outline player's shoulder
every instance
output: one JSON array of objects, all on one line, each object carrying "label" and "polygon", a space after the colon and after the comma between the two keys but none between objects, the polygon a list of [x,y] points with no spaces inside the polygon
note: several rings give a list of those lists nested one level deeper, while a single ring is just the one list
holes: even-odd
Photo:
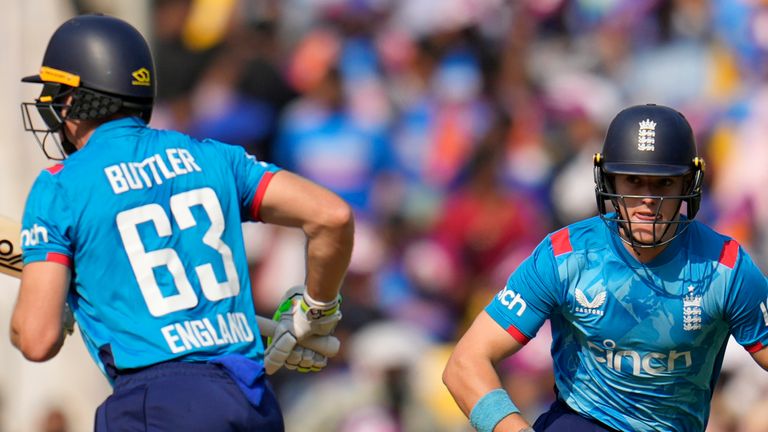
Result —
[{"label": "player's shoulder", "polygon": [[56,163],[54,164],[41,170],[41,176],[45,175],[45,177],[54,177],[61,173],[64,169],[66,164],[62,163]]},{"label": "player's shoulder", "polygon": [[66,163],[59,162],[42,169],[41,169],[35,181],[35,184],[47,184],[58,183],[66,168]]},{"label": "player's shoulder", "polygon": [[746,253],[737,240],[730,236],[721,233],[704,223],[695,220],[690,223],[688,237],[687,247],[689,250],[689,254],[694,254],[707,260],[714,261],[731,268],[735,266],[738,260],[743,258]]},{"label": "player's shoulder", "polygon": [[230,144],[210,138],[198,139],[184,135],[186,139],[184,146],[195,152],[205,155],[230,158],[239,153],[244,151],[242,147]]},{"label": "player's shoulder", "polygon": [[32,184],[28,194],[28,201],[32,196],[39,200],[42,197],[58,197],[70,196],[64,189],[67,184],[72,183],[68,181],[63,181],[61,177],[66,174],[66,170],[67,164],[63,163],[56,163],[48,167],[44,168],[39,171],[37,176]]},{"label": "player's shoulder", "polygon": [[152,133],[155,134],[152,140],[153,143],[159,143],[161,148],[170,149],[176,149],[180,148],[191,152],[198,163],[204,163],[207,165],[219,163],[226,164],[230,163],[239,146],[231,145],[212,139],[199,139],[179,131],[173,130],[166,130],[152,129]]},{"label": "player's shoulder", "polygon": [[547,238],[551,244],[554,255],[557,256],[575,252],[581,252],[603,248],[607,244],[606,239],[606,231],[605,222],[604,222],[597,216],[578,221],[561,228],[549,234]]},{"label": "player's shoulder", "polygon": [[163,146],[168,147],[187,147],[199,145],[200,141],[193,137],[180,131],[169,129],[157,129],[147,128],[146,131],[152,135],[152,141],[155,143],[159,143]]}]

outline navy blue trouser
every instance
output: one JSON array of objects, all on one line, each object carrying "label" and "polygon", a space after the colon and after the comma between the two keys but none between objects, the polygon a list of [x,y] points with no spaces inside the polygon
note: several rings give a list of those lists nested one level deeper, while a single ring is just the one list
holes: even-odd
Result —
[{"label": "navy blue trouser", "polygon": [[558,399],[552,405],[549,410],[540,416],[538,418],[532,427],[537,432],[619,432],[594,420],[588,419],[580,415],[572,409],[564,402]]},{"label": "navy blue trouser", "polygon": [[215,364],[174,362],[159,364],[133,373],[116,376],[113,394],[105,400],[96,412],[95,432],[179,432],[280,431],[284,430],[282,414],[274,393],[266,383],[263,395],[257,407],[252,404],[225,370]]}]

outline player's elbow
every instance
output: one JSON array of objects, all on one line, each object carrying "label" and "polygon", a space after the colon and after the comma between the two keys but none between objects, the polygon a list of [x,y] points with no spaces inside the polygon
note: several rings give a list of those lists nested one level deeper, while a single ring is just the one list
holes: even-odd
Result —
[{"label": "player's elbow", "polygon": [[353,234],[354,228],[354,218],[352,208],[345,202],[341,200],[327,213],[325,220],[326,225],[331,228],[344,233],[350,236]]},{"label": "player's elbow", "polygon": [[14,345],[22,354],[27,360],[35,362],[44,362],[54,357],[58,352],[62,343],[61,331],[55,331],[55,329],[35,329],[37,330],[24,329],[17,326],[12,328],[11,338]]},{"label": "player's elbow", "polygon": [[323,233],[332,233],[343,242],[351,242],[354,234],[354,220],[353,211],[349,205],[339,198],[337,198],[324,207],[316,214],[314,219],[309,225],[307,230],[309,235]]},{"label": "player's elbow", "polygon": [[27,360],[34,362],[43,362],[51,359],[58,353],[61,344],[58,340],[53,343],[48,344],[34,343],[23,344],[18,348]]},{"label": "player's elbow", "polygon": [[462,368],[466,366],[466,360],[461,352],[457,351],[454,351],[449,358],[443,371],[442,378],[443,383],[452,394],[454,388],[458,387],[462,372]]}]

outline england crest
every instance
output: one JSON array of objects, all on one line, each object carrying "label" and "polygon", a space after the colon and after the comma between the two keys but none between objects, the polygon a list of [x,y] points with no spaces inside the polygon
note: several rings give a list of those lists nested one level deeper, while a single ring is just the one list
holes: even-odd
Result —
[{"label": "england crest", "polygon": [[638,151],[655,151],[655,134],[656,122],[649,119],[645,119],[639,123],[638,139]]},{"label": "england crest", "polygon": [[702,316],[701,304],[702,296],[694,294],[694,287],[689,285],[688,289],[689,293],[683,298],[683,329],[687,331],[701,330]]}]

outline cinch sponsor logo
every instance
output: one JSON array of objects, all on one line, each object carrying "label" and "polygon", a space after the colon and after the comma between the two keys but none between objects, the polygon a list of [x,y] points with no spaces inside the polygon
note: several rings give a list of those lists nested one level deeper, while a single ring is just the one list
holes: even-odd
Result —
[{"label": "cinch sponsor logo", "polygon": [[692,364],[692,356],[690,351],[682,351],[672,350],[667,353],[653,352],[641,353],[637,351],[617,349],[616,343],[610,339],[606,339],[601,347],[594,343],[588,342],[590,352],[598,363],[605,364],[607,368],[619,371],[629,371],[635,376],[659,375],[683,368],[689,368]]},{"label": "cinch sponsor logo", "polygon": [[764,322],[767,327],[768,325],[768,297],[765,302],[760,302],[760,306],[762,313]]},{"label": "cinch sponsor logo", "polygon": [[496,296],[504,306],[506,306],[511,312],[515,306],[520,306],[517,312],[517,316],[522,316],[527,306],[526,302],[522,299],[520,295],[516,293],[512,290],[506,287]]},{"label": "cinch sponsor logo", "polygon": [[31,228],[22,230],[21,233],[21,239],[22,245],[28,247],[37,245],[42,242],[47,244],[48,240],[48,233],[46,228],[38,225],[34,224]]}]

